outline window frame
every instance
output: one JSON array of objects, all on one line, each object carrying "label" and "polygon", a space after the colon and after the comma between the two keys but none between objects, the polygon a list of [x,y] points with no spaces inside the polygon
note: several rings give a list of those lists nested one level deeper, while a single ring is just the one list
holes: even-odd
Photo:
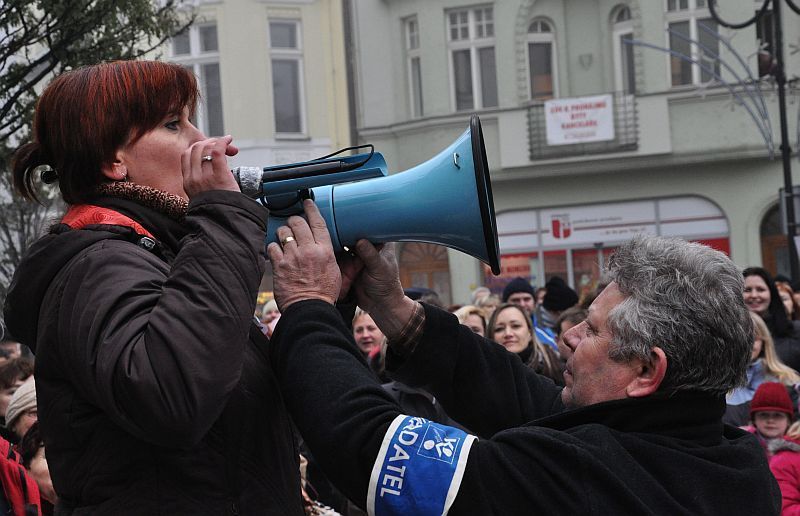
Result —
[{"label": "window frame", "polygon": [[625,75],[627,56],[623,54],[623,50],[624,46],[621,42],[622,37],[629,34],[633,40],[634,26],[632,17],[620,22],[616,20],[622,11],[627,9],[628,13],[632,16],[630,5],[622,4],[614,8],[611,14],[612,32],[612,45],[615,80],[615,87],[616,91],[623,92],[627,94],[636,94],[636,77],[635,56],[628,71],[629,75],[632,75],[633,91],[627,91],[627,83]]},{"label": "window frame", "polygon": [[[413,15],[403,19],[403,26],[404,46],[406,54],[406,64],[407,84],[409,104],[409,113],[412,118],[420,118],[424,117],[424,98],[422,86],[421,57],[420,28],[417,16]],[[415,82],[416,76],[414,70],[415,62],[419,69],[419,84]],[[416,26],[416,32],[412,34],[412,24]]]},{"label": "window frame", "polygon": [[[527,87],[528,99],[532,101],[542,101],[559,98],[558,64],[556,34],[553,22],[546,18],[538,17],[530,20],[526,36],[525,49],[527,73]],[[534,97],[533,90],[533,80],[532,70],[530,64],[530,45],[539,43],[550,43],[552,86],[552,97]],[[550,30],[549,32],[530,32],[530,26],[536,22],[546,23]]]},{"label": "window frame", "polygon": [[[451,107],[452,112],[463,112],[473,110],[493,109],[499,107],[499,91],[497,85],[497,72],[496,45],[494,9],[493,5],[484,4],[465,8],[446,9],[445,14],[446,38],[448,57],[448,71],[450,83]],[[472,88],[472,106],[460,109],[458,108],[454,57],[455,52],[468,50],[470,58],[470,80]],[[494,77],[495,91],[498,97],[494,105],[486,106],[484,100],[483,81],[484,73],[480,66],[480,51],[491,47],[494,57]],[[451,29],[450,14],[467,12],[467,39],[451,40]],[[476,11],[486,12],[488,9],[492,14],[491,22],[492,32],[491,36],[477,37]]]},{"label": "window frame", "polygon": [[[195,24],[188,29],[189,45],[189,53],[183,54],[174,54],[174,39],[170,40],[168,49],[169,61],[191,70],[197,79],[201,95],[195,115],[194,124],[207,136],[221,136],[225,134],[224,103],[222,96],[222,78],[219,45],[219,31],[216,21]],[[209,98],[206,77],[202,67],[215,63],[219,68],[219,77],[220,97],[219,106],[221,131],[219,135],[211,134],[210,124],[207,101]],[[204,51],[200,48],[202,42],[200,34],[202,28],[214,27],[217,35],[217,45],[216,50]]]},{"label": "window frame", "polygon": [[[270,76],[269,80],[272,96],[273,131],[276,139],[306,139],[308,134],[307,116],[306,93],[304,71],[304,54],[302,24],[300,19],[292,18],[269,17],[267,21],[267,38]],[[273,71],[275,60],[297,62],[297,90],[300,128],[297,132],[278,131],[275,95],[275,79]],[[292,48],[284,47],[273,47],[271,39],[272,23],[294,25],[296,37],[296,46]]]},{"label": "window frame", "polygon": [[[700,20],[713,19],[708,8],[708,0],[686,0],[687,8],[679,8],[682,0],[664,0],[665,40],[665,48],[672,50],[670,39],[671,34],[668,30],[673,23],[689,22],[689,38],[694,41],[698,41],[701,30],[698,25]],[[679,59],[667,54],[667,74],[669,87],[673,89],[697,87],[703,84],[702,75],[704,73],[700,66],[694,63],[689,63],[691,67],[691,81],[683,84],[672,84],[672,59]],[[702,52],[697,45],[690,43],[690,57],[699,61]],[[669,6],[671,1],[677,2],[678,9],[670,11]],[[697,7],[698,2],[704,3],[701,7]],[[717,45],[717,52],[721,51]],[[717,80],[712,77],[711,82]]]}]

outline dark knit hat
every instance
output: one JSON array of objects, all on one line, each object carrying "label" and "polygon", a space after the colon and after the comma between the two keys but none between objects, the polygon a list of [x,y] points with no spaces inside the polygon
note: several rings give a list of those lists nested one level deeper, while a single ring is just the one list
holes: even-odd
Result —
[{"label": "dark knit hat", "polygon": [[781,412],[786,413],[792,420],[794,413],[792,403],[786,388],[783,384],[776,382],[765,382],[758,387],[751,401],[750,408],[750,417],[753,418],[756,412],[767,411]]},{"label": "dark knit hat", "polygon": [[519,293],[527,293],[535,297],[535,293],[534,289],[528,281],[522,277],[516,277],[507,284],[502,293],[502,301],[505,303],[512,294]]},{"label": "dark knit hat", "polygon": [[557,276],[553,276],[545,285],[546,293],[544,297],[543,303],[544,308],[550,311],[563,311],[577,304],[579,300],[577,293],[565,283],[563,279]]}]

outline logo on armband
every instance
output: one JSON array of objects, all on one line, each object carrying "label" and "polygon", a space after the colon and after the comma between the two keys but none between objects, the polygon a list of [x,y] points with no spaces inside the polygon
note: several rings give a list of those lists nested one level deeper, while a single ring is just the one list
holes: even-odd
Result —
[{"label": "logo on armband", "polygon": [[370,516],[384,516],[413,514],[418,515],[439,515],[446,514],[458,492],[471,445],[476,438],[459,429],[435,423],[423,418],[400,415],[392,423],[386,433],[371,475],[367,503]]}]

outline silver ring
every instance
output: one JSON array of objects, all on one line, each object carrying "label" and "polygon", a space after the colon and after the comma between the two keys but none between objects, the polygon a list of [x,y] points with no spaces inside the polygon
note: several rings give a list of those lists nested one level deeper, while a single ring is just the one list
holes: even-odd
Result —
[{"label": "silver ring", "polygon": [[280,240],[281,245],[282,247],[286,245],[286,244],[290,242],[295,241],[295,238],[292,236],[290,235]]},{"label": "silver ring", "polygon": [[201,161],[205,162],[209,162],[213,159],[211,155],[204,155],[206,156],[202,156]]}]

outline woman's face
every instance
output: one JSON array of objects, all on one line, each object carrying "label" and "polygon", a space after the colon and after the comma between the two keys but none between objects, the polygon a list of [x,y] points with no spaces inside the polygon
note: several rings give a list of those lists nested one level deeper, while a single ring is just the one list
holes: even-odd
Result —
[{"label": "woman's face", "polygon": [[[188,108],[184,108],[182,113],[168,116],[155,128],[146,133],[134,143],[123,146],[116,154],[117,162],[123,165],[127,174],[127,179],[135,183],[147,186],[188,199],[184,186],[180,155],[193,144],[206,138],[203,133],[190,122]],[[118,181],[123,178],[115,177]]]},{"label": "woman's face", "polygon": [[779,294],[782,302],[784,306],[788,317],[791,319],[794,311],[793,298],[789,293],[784,291],[780,291]]},{"label": "woman's face", "polygon": [[481,336],[485,335],[483,319],[479,315],[475,314],[468,314],[463,324],[475,333]]},{"label": "woman's face", "polygon": [[754,414],[754,425],[762,436],[767,439],[772,439],[783,436],[786,432],[790,424],[789,416],[785,413],[776,411],[759,411]]},{"label": "woman's face", "polygon": [[509,351],[515,353],[519,353],[523,351],[531,344],[532,336],[526,321],[526,317],[520,310],[513,307],[507,307],[497,314],[495,321],[492,338],[497,342],[505,347]]},{"label": "woman's face", "polygon": [[745,278],[744,297],[744,302],[749,310],[758,314],[763,315],[767,313],[771,298],[770,292],[764,280],[759,275],[750,275]]},{"label": "woman's face", "polygon": [[353,325],[353,332],[355,341],[362,353],[369,354],[375,348],[381,345],[384,335],[374,322],[372,318],[369,314],[363,314],[356,319]]}]

